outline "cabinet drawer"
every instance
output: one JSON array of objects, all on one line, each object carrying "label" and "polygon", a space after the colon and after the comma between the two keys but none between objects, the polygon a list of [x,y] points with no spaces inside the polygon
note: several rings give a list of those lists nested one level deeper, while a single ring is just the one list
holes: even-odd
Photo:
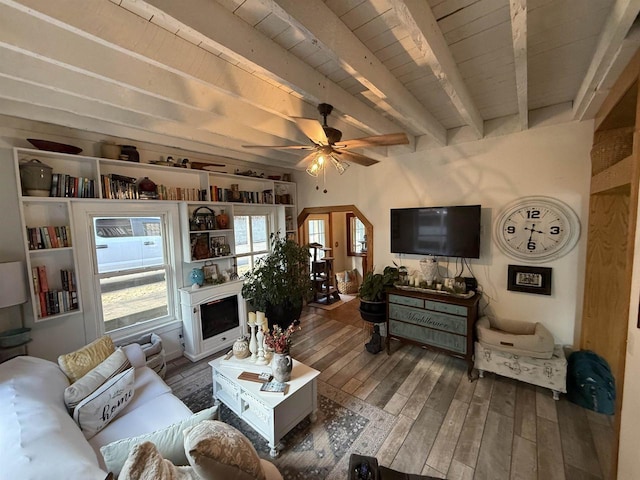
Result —
[{"label": "cabinet drawer", "polygon": [[393,303],[402,305],[406,305],[419,308],[424,308],[425,300],[418,298],[403,296],[393,294],[389,294],[389,303]]},{"label": "cabinet drawer", "polygon": [[466,342],[466,337],[424,327],[389,319],[389,326],[390,334],[425,344],[438,347],[464,355],[467,353]]},{"label": "cabinet drawer", "polygon": [[427,300],[425,303],[425,308],[436,311],[448,313],[461,316],[467,316],[467,307],[456,305],[454,305]]},{"label": "cabinet drawer", "polygon": [[433,328],[462,335],[466,335],[467,331],[467,321],[466,317],[460,317],[442,313],[395,304],[389,304],[389,319],[401,320],[422,327]]}]

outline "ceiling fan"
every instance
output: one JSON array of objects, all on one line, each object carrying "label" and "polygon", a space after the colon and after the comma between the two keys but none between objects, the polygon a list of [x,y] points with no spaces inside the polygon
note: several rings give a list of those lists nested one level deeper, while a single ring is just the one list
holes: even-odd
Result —
[{"label": "ceiling fan", "polygon": [[341,175],[349,165],[348,161],[363,166],[371,166],[379,161],[364,155],[349,150],[355,148],[400,145],[410,143],[406,133],[396,133],[372,136],[349,140],[341,141],[342,132],[327,125],[327,116],[333,111],[333,106],[326,103],[318,104],[318,110],[324,120],[323,124],[314,119],[298,117],[293,117],[298,127],[311,141],[312,145],[261,146],[251,145],[244,145],[245,148],[270,148],[282,150],[292,150],[313,151],[298,162],[297,166],[302,166],[310,162],[305,171],[314,177],[324,170],[326,163],[330,160]]}]

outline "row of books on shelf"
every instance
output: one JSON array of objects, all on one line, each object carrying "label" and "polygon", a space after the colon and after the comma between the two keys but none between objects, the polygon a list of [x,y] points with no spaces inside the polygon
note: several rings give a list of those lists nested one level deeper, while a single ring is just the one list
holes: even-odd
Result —
[{"label": "row of books on shelf", "polygon": [[96,194],[95,187],[95,181],[92,179],[84,177],[77,177],[61,173],[53,173],[50,191],[50,197],[57,197],[80,198],[95,198]]},{"label": "row of books on shelf", "polygon": [[106,199],[150,199],[180,201],[205,201],[207,193],[205,189],[181,187],[174,187],[163,185],[156,185],[156,191],[152,192],[141,191],[138,187],[136,178],[117,174],[101,175],[102,197]]},{"label": "row of books on shelf", "polygon": [[43,226],[33,228],[27,227],[27,235],[29,247],[30,250],[48,249],[55,248],[68,247],[72,246],[70,226]]},{"label": "row of books on shelf", "polygon": [[211,186],[210,196],[212,201],[221,202],[233,202],[259,204],[273,204],[274,199],[272,190],[256,191],[242,191],[223,188],[215,186]]},{"label": "row of books on shelf", "polygon": [[48,279],[46,266],[42,265],[32,267],[32,275],[34,291],[39,300],[36,304],[37,312],[39,317],[44,317],[78,309],[78,301],[75,274],[72,270],[61,269],[60,274],[62,289],[50,289]]}]

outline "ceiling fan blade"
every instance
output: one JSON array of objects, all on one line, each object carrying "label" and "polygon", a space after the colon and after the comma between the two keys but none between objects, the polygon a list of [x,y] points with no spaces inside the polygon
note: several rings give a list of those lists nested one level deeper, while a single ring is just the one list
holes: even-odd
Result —
[{"label": "ceiling fan blade", "polygon": [[379,161],[358,153],[352,152],[345,150],[335,150],[333,154],[335,155],[339,155],[339,161],[347,161],[364,166],[370,166],[380,162]]},{"label": "ceiling fan blade", "polygon": [[285,145],[281,146],[269,145],[242,145],[243,148],[264,148],[284,150],[312,150],[317,147],[314,145]]},{"label": "ceiling fan blade", "polygon": [[349,140],[339,142],[334,145],[335,148],[342,148],[346,149],[364,147],[387,146],[406,144],[410,143],[406,133],[394,133],[392,134],[388,134],[372,136]]},{"label": "ceiling fan blade", "polygon": [[317,144],[324,145],[328,145],[328,140],[323,127],[317,120],[313,119],[298,117],[292,117],[295,122],[300,130],[312,141]]},{"label": "ceiling fan blade", "polygon": [[298,168],[302,167],[316,156],[318,154],[315,152],[312,153],[306,156],[297,163],[296,166]]}]

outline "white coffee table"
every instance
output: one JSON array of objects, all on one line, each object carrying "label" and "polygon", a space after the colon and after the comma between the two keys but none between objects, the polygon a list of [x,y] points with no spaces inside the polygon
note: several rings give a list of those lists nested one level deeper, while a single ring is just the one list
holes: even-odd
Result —
[{"label": "white coffee table", "polygon": [[256,372],[271,371],[269,366],[258,366],[247,361],[227,362],[221,357],[210,362],[213,378],[213,395],[217,405],[221,401],[269,442],[270,455],[275,458],[278,454],[280,439],[308,415],[312,422],[316,420],[317,402],[317,378],[320,372],[293,359],[292,375],[286,395],[260,392],[261,383],[237,379],[242,371]]}]

